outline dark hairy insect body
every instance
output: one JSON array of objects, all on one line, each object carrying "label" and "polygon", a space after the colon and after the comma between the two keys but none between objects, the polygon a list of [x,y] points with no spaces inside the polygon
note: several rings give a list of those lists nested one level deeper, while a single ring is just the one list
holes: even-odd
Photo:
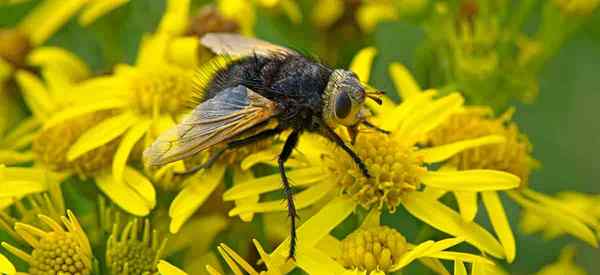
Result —
[{"label": "dark hairy insect body", "polygon": [[249,88],[268,99],[278,103],[278,114],[275,118],[280,128],[319,131],[318,124],[314,119],[321,117],[322,107],[322,97],[332,70],[303,56],[283,54],[268,56],[260,56],[254,55],[236,60],[226,67],[216,72],[206,89],[204,100],[209,99],[226,89],[241,85]]}]

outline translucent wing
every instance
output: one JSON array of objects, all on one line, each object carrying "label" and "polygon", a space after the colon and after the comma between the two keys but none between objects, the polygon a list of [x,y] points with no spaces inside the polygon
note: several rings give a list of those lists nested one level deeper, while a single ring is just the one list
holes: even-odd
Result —
[{"label": "translucent wing", "polygon": [[158,166],[186,158],[210,147],[233,138],[252,127],[271,118],[277,114],[277,104],[273,102],[248,88],[240,85],[232,88],[228,88],[220,92],[214,97],[203,102],[195,108],[193,112],[180,123],[173,128],[160,135],[154,143],[144,151],[144,162],[150,166]]},{"label": "translucent wing", "polygon": [[201,44],[210,49],[216,54],[221,55],[246,56],[254,54],[261,55],[266,55],[274,53],[298,54],[295,51],[281,46],[275,45],[265,41],[254,38],[246,37],[237,34],[225,33],[208,33],[201,38]]}]

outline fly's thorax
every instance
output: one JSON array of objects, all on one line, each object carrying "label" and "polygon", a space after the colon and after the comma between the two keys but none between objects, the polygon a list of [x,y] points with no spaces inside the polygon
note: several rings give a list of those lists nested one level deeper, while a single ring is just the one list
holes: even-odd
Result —
[{"label": "fly's thorax", "polygon": [[364,87],[360,83],[355,74],[350,71],[338,69],[332,72],[322,97],[322,112],[323,118],[328,125],[333,128],[339,124],[347,126],[351,126],[356,124],[361,120],[363,106],[366,96]]}]

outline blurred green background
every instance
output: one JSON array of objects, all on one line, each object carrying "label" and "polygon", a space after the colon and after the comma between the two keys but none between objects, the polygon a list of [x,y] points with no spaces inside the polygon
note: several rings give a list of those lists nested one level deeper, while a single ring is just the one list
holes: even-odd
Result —
[{"label": "blurred green background", "polygon": [[[600,155],[600,124],[596,121],[600,114],[600,14],[597,10],[586,23],[545,66],[540,75],[540,94],[533,104],[514,103],[517,107],[516,119],[522,131],[528,135],[534,146],[534,155],[542,164],[541,169],[535,171],[530,183],[534,189],[552,194],[562,190],[573,190],[592,193],[600,193],[600,162],[594,158]],[[132,63],[142,34],[153,30],[161,16],[165,3],[160,0],[133,0],[84,29],[72,20],[46,44],[68,48],[85,60],[98,73],[109,71],[115,63]],[[371,81],[374,86],[393,93],[394,89],[387,72],[387,67],[392,61],[404,63],[415,72],[415,53],[424,38],[422,30],[408,20],[380,23],[373,32],[364,40],[349,44],[340,50],[337,66],[346,66],[356,50],[364,46],[375,46],[378,50]],[[592,248],[570,237],[563,237],[553,241],[545,241],[539,236],[526,236],[518,234],[516,263],[506,267],[512,274],[531,274],[544,265],[554,261],[565,244],[574,243],[578,247],[577,261],[591,274],[596,274],[600,268],[600,250]],[[307,14],[310,1],[300,1],[305,15],[303,23],[294,25],[283,15],[262,10],[258,11],[255,33],[258,37],[281,44],[314,52],[319,33],[313,29],[308,31]],[[12,27],[37,1],[11,6],[2,6],[0,10],[0,27]],[[400,211],[396,215],[386,217],[387,222],[401,225],[402,232],[409,237],[418,235],[415,219]],[[518,208],[507,200],[511,222],[517,231]],[[416,267],[409,270],[404,274],[421,274],[422,268]],[[194,6],[198,7],[209,1],[193,1]],[[428,83],[420,83],[426,87]]]}]

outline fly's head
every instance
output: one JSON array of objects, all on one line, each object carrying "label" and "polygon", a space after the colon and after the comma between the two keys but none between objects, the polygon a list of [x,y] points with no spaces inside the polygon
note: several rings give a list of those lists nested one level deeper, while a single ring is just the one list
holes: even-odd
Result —
[{"label": "fly's head", "polygon": [[367,88],[359,80],[353,72],[345,70],[338,69],[333,71],[329,78],[327,86],[323,95],[323,108],[322,112],[324,121],[332,128],[339,124],[346,126],[355,126],[371,114],[368,109],[364,106],[365,100],[368,97],[373,99],[379,102],[377,97],[370,93],[366,92]]}]

